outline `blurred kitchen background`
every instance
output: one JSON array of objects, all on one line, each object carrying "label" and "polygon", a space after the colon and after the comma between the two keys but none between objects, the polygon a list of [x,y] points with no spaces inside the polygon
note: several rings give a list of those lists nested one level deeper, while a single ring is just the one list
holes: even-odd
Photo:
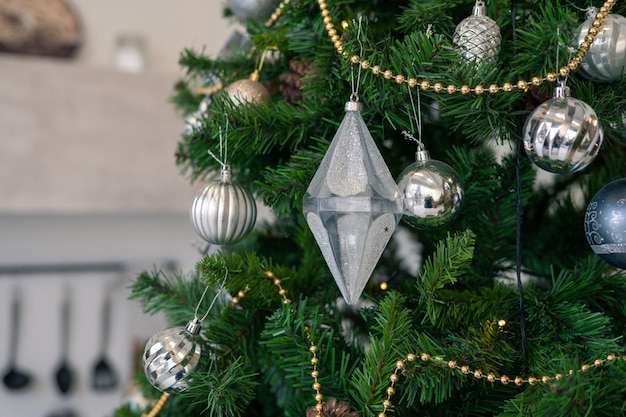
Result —
[{"label": "blurred kitchen background", "polygon": [[[183,48],[203,49],[214,57],[237,27],[222,17],[225,0],[192,0],[170,1],[136,0],[0,0],[0,231],[0,406],[0,417],[50,417],[54,416],[107,417],[126,400],[137,404],[142,400],[130,388],[137,352],[149,336],[167,327],[162,317],[145,316],[137,304],[127,300],[131,280],[143,269],[192,269],[202,246],[188,219],[189,204],[197,188],[179,173],[174,158],[177,140],[184,129],[183,118],[168,101],[181,74],[176,62]],[[113,384],[107,382],[107,368],[113,368],[118,378]],[[97,364],[104,352],[107,364]]]}]

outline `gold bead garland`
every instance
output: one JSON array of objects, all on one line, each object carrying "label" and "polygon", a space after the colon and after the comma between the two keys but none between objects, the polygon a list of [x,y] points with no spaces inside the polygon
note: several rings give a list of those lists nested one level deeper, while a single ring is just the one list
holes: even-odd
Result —
[{"label": "gold bead garland", "polygon": [[[378,414],[378,417],[387,417],[387,411],[392,405],[391,398],[395,392],[395,385],[399,381],[400,373],[408,363],[416,362],[418,358],[424,363],[434,363],[452,370],[456,369],[460,370],[463,375],[469,375],[479,380],[484,379],[492,383],[499,383],[503,385],[507,385],[512,383],[519,387],[526,384],[534,386],[540,383],[547,384],[551,382],[560,380],[565,376],[560,373],[550,376],[545,375],[540,378],[532,376],[525,378],[518,376],[512,378],[506,375],[497,376],[493,371],[485,374],[479,369],[472,370],[470,366],[466,365],[459,365],[456,360],[446,360],[441,357],[433,357],[428,353],[424,352],[419,355],[408,353],[404,359],[397,360],[395,368],[389,379],[390,383],[386,390],[387,397],[383,402],[383,411]],[[597,358],[590,364],[583,364],[577,372],[585,373],[589,371],[593,368],[600,368],[606,363],[610,363],[619,360],[626,362],[626,355],[620,357],[614,354],[608,354],[605,359]],[[568,375],[574,374],[575,370],[569,369]]]},{"label": "gold bead garland", "polygon": [[277,7],[268,20],[265,22],[265,26],[268,27],[272,26],[278,19],[282,13],[284,7],[290,3],[290,0],[283,0]]},{"label": "gold bead garland", "polygon": [[318,348],[312,341],[310,331],[308,327],[305,327],[305,332],[310,344],[309,350],[312,355],[310,362],[313,367],[311,374],[313,381],[312,387],[315,391],[315,397],[316,403],[315,407],[316,413],[315,417],[322,417],[323,399],[323,395],[321,392],[321,384],[318,379],[319,377],[319,371],[317,366],[319,362],[318,355],[317,357]]},{"label": "gold bead garland", "polygon": [[148,413],[144,413],[140,416],[145,417],[156,417],[158,414],[162,409],[168,400],[170,395],[170,394],[166,393],[162,393],[162,394],[153,407]]},{"label": "gold bead garland", "polygon": [[[420,87],[423,91],[431,90],[437,93],[446,92],[450,94],[460,93],[466,95],[472,92],[478,95],[486,93],[495,94],[501,91],[510,92],[517,90],[526,91],[530,84],[524,80],[519,80],[515,83],[507,82],[500,86],[493,84],[487,87],[480,85],[473,87],[465,84],[459,87],[452,84],[444,87],[441,83],[429,84],[426,80],[419,82],[416,78],[398,74],[394,75],[391,70],[382,70],[380,66],[371,64],[358,55],[353,55],[349,57],[351,63],[360,65],[362,69],[369,70],[375,75],[382,75],[387,80],[393,80],[398,84],[406,83],[413,88]],[[544,81],[555,82],[559,76],[563,78],[567,77],[570,72],[577,69],[590,46],[594,41],[600,29],[608,17],[609,12],[618,0],[606,0],[597,15],[575,55],[568,64],[560,68],[557,73],[550,72],[544,77],[534,76],[531,82],[532,86],[540,86]],[[326,0],[317,0],[328,35],[338,53],[343,55],[343,45],[332,21]]]}]

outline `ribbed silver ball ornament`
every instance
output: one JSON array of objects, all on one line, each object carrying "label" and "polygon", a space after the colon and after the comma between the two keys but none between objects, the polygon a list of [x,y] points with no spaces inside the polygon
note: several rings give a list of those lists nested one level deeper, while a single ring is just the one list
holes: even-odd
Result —
[{"label": "ribbed silver ball ornament", "polygon": [[232,176],[229,165],[225,165],[222,169],[220,179],[210,182],[195,195],[191,207],[190,215],[192,223],[197,234],[209,243],[220,245],[227,245],[237,243],[248,235],[255,225],[257,212],[255,200],[248,190],[232,180]]},{"label": "ribbed silver ball ornament", "polygon": [[456,28],[453,37],[453,42],[455,49],[462,59],[468,62],[474,62],[482,66],[485,65],[490,66],[496,63],[498,58],[502,38],[499,27],[495,21],[487,16],[485,4],[483,1],[477,0],[472,11],[472,15],[466,18],[459,23]]},{"label": "ribbed silver ball ornament", "polygon": [[199,319],[195,318],[185,326],[178,326],[164,330],[152,336],[146,343],[142,360],[142,364],[147,380],[156,388],[164,392],[181,392],[187,389],[187,379],[190,373],[196,368],[201,356],[201,347],[198,341],[201,328]]},{"label": "ribbed silver ball ornament", "polygon": [[595,112],[588,104],[578,99],[571,97],[568,87],[562,82],[560,86],[556,87],[552,98],[541,104],[530,114],[523,127],[523,140],[526,153],[536,166],[548,172],[567,174],[583,170],[593,161],[599,152],[603,139],[603,130]]},{"label": "ribbed silver ball ornament", "polygon": [[[621,77],[624,73],[626,65],[626,18],[620,15],[614,14],[608,14],[604,23],[599,29],[594,41],[589,47],[587,52],[580,63],[580,74],[585,77],[593,81],[604,82],[608,82],[613,81]],[[583,42],[596,17],[597,9],[591,8],[588,14],[587,20],[580,25],[576,31],[577,46]]]}]

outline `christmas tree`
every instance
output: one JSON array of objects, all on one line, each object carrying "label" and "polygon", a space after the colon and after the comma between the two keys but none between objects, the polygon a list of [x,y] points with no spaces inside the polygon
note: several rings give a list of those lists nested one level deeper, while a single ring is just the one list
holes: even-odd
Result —
[{"label": "christmas tree", "polygon": [[[624,353],[626,275],[623,243],[626,157],[626,78],[622,76],[626,62],[626,2],[610,0],[592,10],[588,1],[552,1],[318,0],[285,0],[281,3],[231,1],[224,18],[243,20],[247,36],[229,43],[218,57],[203,56],[202,51],[184,50],[179,61],[188,76],[175,86],[174,101],[188,124],[179,141],[175,160],[184,175],[204,189],[193,202],[190,215],[199,235],[211,243],[193,271],[145,271],[134,280],[131,294],[149,313],[164,312],[174,326],[148,341],[138,379],[146,397],[159,402],[144,415],[199,416],[618,416],[626,414],[626,357]],[[248,234],[257,213],[249,194],[272,209],[274,218],[262,221]],[[120,416],[142,414],[127,405],[116,412]],[[242,16],[240,7],[254,2],[254,12]],[[167,348],[167,341],[179,337],[180,345]]]}]

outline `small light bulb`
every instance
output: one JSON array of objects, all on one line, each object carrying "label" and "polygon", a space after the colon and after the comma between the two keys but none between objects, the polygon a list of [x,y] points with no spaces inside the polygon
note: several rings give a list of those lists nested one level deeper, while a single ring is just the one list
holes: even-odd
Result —
[{"label": "small light bulb", "polygon": [[345,30],[349,27],[349,24],[347,20],[343,20],[341,23],[342,28]]},{"label": "small light bulb", "polygon": [[498,322],[498,324],[500,327],[504,327],[506,324],[506,320],[502,319],[501,318]]},{"label": "small light bulb", "polygon": [[388,283],[386,282],[381,282],[380,285],[380,289],[384,291],[388,289]]}]

